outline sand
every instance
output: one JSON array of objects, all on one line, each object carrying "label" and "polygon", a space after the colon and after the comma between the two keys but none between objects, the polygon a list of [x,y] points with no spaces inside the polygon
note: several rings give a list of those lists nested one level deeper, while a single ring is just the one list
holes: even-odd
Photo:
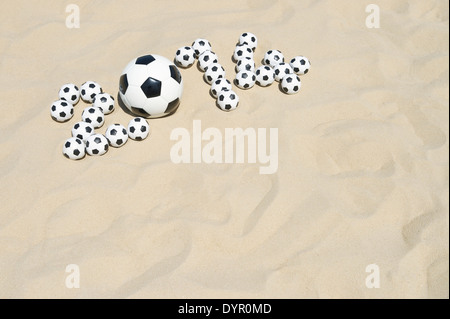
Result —
[{"label": "sand", "polygon": [[[80,10],[80,28],[67,28],[67,3],[58,1],[14,1],[0,5],[0,98],[3,115],[0,119],[0,298],[449,298],[449,191],[448,187],[449,121],[449,26],[447,1],[375,1],[380,9],[380,28],[366,28],[368,2],[320,0],[298,1],[138,1],[120,2],[76,0]],[[131,59],[151,52],[173,59],[176,49],[202,36],[210,41],[231,81],[235,73],[231,56],[240,34],[249,30],[260,39],[255,54],[258,66],[266,50],[280,49],[288,59],[299,54],[311,58],[312,70],[302,78],[301,93],[291,96],[281,93],[276,85],[244,91],[235,88],[241,99],[238,109],[227,114],[218,109],[198,68],[183,69],[184,92],[178,112],[167,118],[150,120],[152,135],[143,142],[130,141],[100,157],[87,157],[80,161],[70,161],[62,156],[62,146],[87,103],[76,104],[74,117],[65,124],[51,120],[49,109],[61,85],[70,82],[79,85],[88,80],[98,81],[106,92],[117,95],[120,72]],[[194,120],[201,120],[202,129],[216,128],[223,133],[226,128],[278,128],[278,170],[273,174],[259,174],[260,163],[208,163],[173,164],[169,153],[175,143],[169,138],[174,128],[185,128],[192,133]],[[127,124],[131,117],[117,105],[98,132],[104,133],[109,123]],[[369,289],[365,281],[375,283],[378,274],[379,286]],[[70,288],[78,279],[80,288]]]}]

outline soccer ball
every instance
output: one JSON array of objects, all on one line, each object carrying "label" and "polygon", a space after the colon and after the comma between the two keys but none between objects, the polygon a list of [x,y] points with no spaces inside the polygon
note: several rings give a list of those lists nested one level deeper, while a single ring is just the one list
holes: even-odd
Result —
[{"label": "soccer ball", "polygon": [[84,83],[83,83],[81,87],[80,86],[81,99],[86,102],[88,103],[92,103],[93,102],[96,95],[97,94],[102,93],[103,91],[100,85],[97,83],[93,81],[88,81]]},{"label": "soccer ball", "polygon": [[280,82],[285,75],[294,73],[293,69],[292,68],[289,64],[283,62],[281,63],[280,63],[274,67],[275,79],[276,81]]},{"label": "soccer ball", "polygon": [[172,114],[176,111],[179,105],[183,90],[183,83],[181,74],[178,68],[170,61],[166,58],[158,55],[145,55],[132,60],[124,69],[120,78],[119,95],[123,103],[131,113],[147,118],[157,118]]},{"label": "soccer ball", "polygon": [[237,108],[239,102],[239,98],[237,94],[234,91],[230,90],[225,90],[220,92],[217,99],[217,103],[221,110],[225,111],[229,111],[233,110]]},{"label": "soccer ball", "polygon": [[78,102],[80,98],[80,93],[78,88],[75,84],[69,83],[70,84],[66,84],[61,87],[58,94],[60,99],[63,100],[70,102],[72,105],[76,105]]},{"label": "soccer ball", "polygon": [[216,98],[217,98],[219,93],[222,91],[227,90],[231,90],[232,88],[230,81],[223,77],[214,81],[211,86],[210,90],[212,95]]},{"label": "soccer ball", "polygon": [[64,142],[63,149],[63,154],[66,158],[74,160],[78,160],[83,158],[85,156],[86,152],[85,148],[85,144],[81,139],[74,137],[68,139]]},{"label": "soccer ball", "polygon": [[249,89],[253,87],[256,81],[256,77],[255,73],[251,71],[241,70],[236,75],[235,82],[236,86],[242,89]]},{"label": "soccer ball", "polygon": [[93,104],[94,107],[96,107],[100,108],[104,115],[111,114],[114,110],[114,98],[110,94],[104,93],[96,94]]},{"label": "soccer ball", "polygon": [[209,41],[205,39],[199,38],[192,43],[192,48],[193,48],[195,53],[195,57],[199,57],[203,52],[208,50],[211,51],[212,47]]},{"label": "soccer ball", "polygon": [[281,51],[277,50],[270,50],[266,52],[264,56],[264,64],[274,67],[278,64],[284,62],[284,56]]},{"label": "soccer ball", "polygon": [[203,71],[205,71],[208,66],[213,63],[217,63],[218,61],[218,57],[213,51],[207,50],[200,54],[200,55],[198,58],[198,64],[199,68]]},{"label": "soccer ball", "polygon": [[281,82],[281,87],[283,92],[287,94],[293,94],[298,93],[301,87],[301,82],[299,77],[295,74],[289,74],[285,76],[284,76]]},{"label": "soccer ball", "polygon": [[307,74],[311,66],[311,64],[309,60],[306,57],[302,56],[296,56],[290,61],[290,65],[294,71],[297,75],[302,75]]},{"label": "soccer ball", "polygon": [[144,140],[150,133],[150,128],[148,123],[145,119],[140,117],[136,117],[136,118],[131,119],[128,125],[128,136],[132,139],[138,141]]},{"label": "soccer ball", "polygon": [[74,108],[72,104],[64,100],[58,100],[53,103],[50,109],[52,119],[58,122],[65,122],[69,120],[73,117],[74,112]]},{"label": "soccer ball", "polygon": [[245,70],[254,72],[255,70],[255,63],[253,59],[249,57],[247,57],[242,59],[241,59],[237,62],[236,67],[236,72],[238,72],[242,70]]},{"label": "soccer ball", "polygon": [[72,136],[77,138],[83,141],[84,142],[86,142],[87,138],[92,135],[94,134],[94,128],[91,123],[83,122],[79,122],[75,123],[71,131],[72,132]]},{"label": "soccer ball", "polygon": [[211,84],[216,80],[219,78],[225,77],[225,71],[223,67],[218,63],[211,63],[206,69],[204,76],[205,81],[209,84]]},{"label": "soccer ball", "polygon": [[92,106],[84,109],[81,116],[82,116],[82,121],[89,123],[95,128],[100,128],[104,123],[104,115],[101,109],[97,107]]},{"label": "soccer ball", "polygon": [[119,147],[123,145],[127,142],[128,138],[128,134],[127,130],[123,125],[119,124],[111,124],[107,129],[105,135],[108,140],[110,145],[114,147]]},{"label": "soccer ball", "polygon": [[103,155],[108,151],[109,147],[108,141],[106,137],[104,135],[100,134],[97,133],[92,135],[87,139],[86,144],[86,152],[90,155]]},{"label": "soccer ball", "polygon": [[239,39],[239,44],[247,44],[254,52],[257,46],[257,38],[254,34],[249,32],[246,32],[242,34]]},{"label": "soccer ball", "polygon": [[245,44],[240,44],[236,46],[233,54],[233,58],[235,61],[239,61],[241,59],[245,58],[249,58],[253,59],[254,55],[252,48],[249,45]]},{"label": "soccer ball", "polygon": [[258,68],[255,73],[256,75],[256,81],[260,86],[265,87],[270,85],[274,82],[275,78],[275,74],[273,69],[269,66],[265,65]]},{"label": "soccer ball", "polygon": [[176,52],[175,57],[175,61],[177,65],[182,67],[185,68],[192,66],[195,61],[195,53],[194,49],[190,46],[186,46],[179,48]]}]

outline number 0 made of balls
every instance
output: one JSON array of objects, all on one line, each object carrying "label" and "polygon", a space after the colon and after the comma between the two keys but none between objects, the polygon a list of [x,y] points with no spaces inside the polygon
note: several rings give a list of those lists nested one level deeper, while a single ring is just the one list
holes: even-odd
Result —
[{"label": "number 0 made of balls", "polygon": [[178,68],[167,58],[157,55],[152,54],[139,57],[130,61],[121,74],[119,85],[119,95],[123,103],[129,111],[135,115],[147,118],[157,118],[172,114],[176,111],[180,103],[183,90],[183,83],[181,74]]}]

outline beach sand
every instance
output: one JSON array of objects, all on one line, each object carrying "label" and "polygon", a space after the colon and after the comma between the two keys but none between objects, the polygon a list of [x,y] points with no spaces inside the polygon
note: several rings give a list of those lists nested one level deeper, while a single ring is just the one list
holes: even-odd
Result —
[{"label": "beach sand", "polygon": [[[449,122],[449,32],[448,1],[376,0],[380,10],[380,28],[366,27],[368,1],[297,0],[197,1],[73,1],[80,9],[80,28],[67,28],[67,2],[53,1],[28,2],[22,0],[0,4],[0,101],[3,114],[0,118],[0,298],[449,298],[449,190],[448,186]],[[301,54],[311,59],[311,71],[302,77],[301,93],[291,95],[282,94],[276,84],[244,91],[234,88],[241,98],[237,110],[225,113],[218,109],[198,68],[181,69],[185,86],[180,108],[170,117],[149,120],[152,136],[141,142],[129,141],[123,147],[109,150],[104,156],[72,161],[62,157],[62,146],[73,124],[80,120],[85,103],[76,104],[74,117],[68,123],[57,123],[50,118],[50,107],[63,83],[99,82],[107,93],[117,96],[119,75],[127,63],[135,57],[152,53],[173,59],[176,50],[200,37],[208,39],[231,81],[235,74],[232,53],[240,34],[247,31],[257,34],[258,46],[254,55],[258,66],[267,49],[280,49],[288,59]],[[169,138],[175,128],[184,128],[192,133],[194,121],[200,119],[202,128],[216,128],[223,133],[226,128],[278,128],[278,170],[273,174],[259,174],[260,163],[173,163],[169,152],[176,142]],[[97,131],[103,134],[111,123],[127,124],[131,117],[116,104],[116,110],[105,118],[105,125]],[[79,288],[70,288],[68,281],[79,273]],[[379,287],[369,288],[367,282],[378,283]]]}]

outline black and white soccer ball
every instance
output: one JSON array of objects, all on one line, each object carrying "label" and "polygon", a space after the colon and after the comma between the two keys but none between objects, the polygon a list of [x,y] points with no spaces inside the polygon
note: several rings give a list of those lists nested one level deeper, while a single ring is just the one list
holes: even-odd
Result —
[{"label": "black and white soccer ball", "polygon": [[193,65],[195,61],[196,56],[195,51],[191,46],[183,46],[185,47],[180,47],[176,52],[175,57],[175,61],[178,66],[185,68],[187,68]]},{"label": "black and white soccer ball", "polygon": [[265,53],[263,61],[265,65],[270,65],[268,66],[274,67],[278,64],[284,62],[284,56],[282,52],[278,50],[270,50]]},{"label": "black and white soccer ball", "polygon": [[92,135],[87,139],[86,144],[86,151],[89,155],[93,156],[94,155],[99,155],[99,156],[103,155],[108,151],[109,147],[108,141],[106,137],[102,134],[97,133]]},{"label": "black and white soccer ball", "polygon": [[211,63],[206,69],[204,76],[205,81],[209,84],[211,84],[216,80],[220,78],[225,77],[225,71],[223,67],[218,63]]},{"label": "black and white soccer ball", "polygon": [[249,32],[242,33],[239,39],[239,44],[247,44],[254,52],[257,46],[257,38],[254,34]]},{"label": "black and white soccer ball", "polygon": [[281,88],[284,93],[289,94],[294,94],[298,93],[301,87],[301,81],[299,77],[295,74],[289,74],[285,76],[284,76],[280,84],[281,84]]},{"label": "black and white soccer ball", "polygon": [[70,102],[72,105],[76,105],[79,101],[80,97],[80,92],[78,88],[75,84],[69,83],[68,84],[64,84],[60,89],[58,93],[60,99],[63,100]]},{"label": "black and white soccer ball", "polygon": [[139,117],[136,117],[131,120],[130,121],[128,125],[128,134],[129,138],[130,138],[137,141],[145,140],[143,139],[147,138],[150,133],[150,127],[147,121],[143,118]]},{"label": "black and white soccer ball", "polygon": [[280,82],[285,75],[289,74],[293,74],[294,72],[292,68],[288,63],[283,62],[278,64],[274,67],[275,76],[275,80],[278,82]]},{"label": "black and white soccer ball", "polygon": [[217,54],[212,51],[208,50],[205,51],[199,55],[198,60],[198,67],[199,67],[201,71],[206,71],[207,68],[210,64],[219,62],[218,61],[218,57]]},{"label": "black and white soccer ball", "polygon": [[128,138],[128,132],[126,128],[123,125],[119,124],[111,124],[107,129],[105,135],[110,145],[114,147],[120,147],[124,145],[127,142]]},{"label": "black and white soccer ball", "polygon": [[83,141],[84,142],[86,142],[87,138],[92,135],[94,134],[94,127],[89,123],[81,121],[74,124],[71,131],[73,137],[75,137]]},{"label": "black and white soccer ball", "polygon": [[80,88],[80,92],[81,98],[84,102],[91,103],[93,102],[96,95],[100,93],[103,93],[102,87],[96,82],[92,81],[88,81],[84,83],[83,83]]},{"label": "black and white soccer ball", "polygon": [[65,122],[69,120],[73,117],[74,112],[74,108],[72,104],[69,102],[65,100],[60,100],[53,102],[50,108],[50,111],[52,119],[58,122]]},{"label": "black and white soccer ball", "polygon": [[256,76],[256,83],[261,86],[264,87],[271,85],[274,82],[275,78],[275,74],[273,68],[269,66],[266,65],[258,67],[255,72]]},{"label": "black and white soccer ball", "polygon": [[214,81],[211,86],[210,91],[212,95],[216,98],[217,98],[220,93],[221,92],[225,90],[231,90],[232,88],[231,82],[225,78],[223,77]]},{"label": "black and white soccer ball", "polygon": [[96,95],[93,104],[94,107],[96,107],[100,108],[104,115],[110,114],[114,111],[115,107],[114,105],[115,101],[113,96],[107,93],[101,93]]},{"label": "black and white soccer ball", "polygon": [[132,114],[147,118],[156,118],[166,116],[175,112],[179,106],[183,90],[183,82],[181,74],[177,66],[165,57],[153,54],[142,56],[132,60],[125,68],[120,76],[119,89],[119,96],[123,103]]},{"label": "black and white soccer ball", "polygon": [[295,73],[298,75],[302,75],[307,74],[310,69],[311,65],[309,59],[303,56],[297,56],[290,60],[290,65]]},{"label": "black and white soccer ball", "polygon": [[245,70],[241,70],[236,74],[235,81],[236,86],[241,89],[248,89],[252,88],[255,84],[256,80],[256,75],[254,72]]},{"label": "black and white soccer ball", "polygon": [[254,53],[252,49],[249,45],[245,44],[238,44],[235,48],[233,55],[233,58],[236,62],[240,60],[240,59],[249,58],[253,59],[254,57]]},{"label": "black and white soccer ball", "polygon": [[63,154],[66,158],[74,160],[78,160],[84,158],[86,153],[86,149],[85,144],[82,140],[76,137],[71,137],[64,142],[63,147]]},{"label": "black and white soccer ball", "polygon": [[237,61],[235,69],[236,69],[236,72],[238,72],[242,70],[253,71],[254,73],[255,69],[255,62],[253,58],[247,57],[242,59],[241,59],[238,61]]},{"label": "black and white soccer ball", "polygon": [[212,49],[211,43],[207,40],[202,38],[197,38],[192,44],[192,48],[193,48],[195,53],[195,57],[198,58],[203,52],[208,50],[211,51]]},{"label": "black and white soccer ball", "polygon": [[95,128],[100,128],[104,123],[104,114],[100,108],[92,106],[88,107],[86,107],[82,112],[82,121],[89,123]]},{"label": "black and white soccer ball", "polygon": [[217,99],[217,103],[221,110],[226,111],[231,111],[237,108],[239,101],[239,96],[232,90],[225,90],[220,92]]}]

